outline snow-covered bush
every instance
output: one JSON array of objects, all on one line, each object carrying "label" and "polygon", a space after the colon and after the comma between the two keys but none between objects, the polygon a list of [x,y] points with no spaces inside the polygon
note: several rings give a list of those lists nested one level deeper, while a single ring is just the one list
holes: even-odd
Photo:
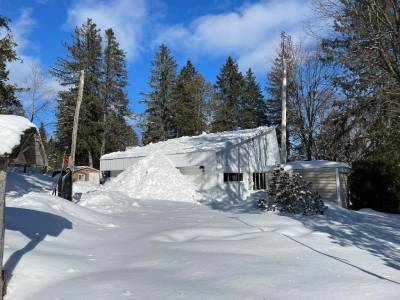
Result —
[{"label": "snow-covered bush", "polygon": [[273,170],[272,179],[269,184],[268,197],[268,201],[264,200],[258,201],[258,206],[263,209],[275,211],[276,210],[281,212],[308,215],[319,214],[323,214],[325,207],[323,202],[319,194],[311,190],[311,183],[304,181],[298,173],[291,175],[280,166],[278,166]]}]

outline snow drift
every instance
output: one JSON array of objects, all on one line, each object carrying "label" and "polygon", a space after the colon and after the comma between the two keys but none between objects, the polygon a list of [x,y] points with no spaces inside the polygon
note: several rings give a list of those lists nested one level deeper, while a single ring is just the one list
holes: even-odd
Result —
[{"label": "snow drift", "polygon": [[168,158],[162,155],[153,154],[144,158],[137,163],[131,166],[112,180],[105,186],[105,190],[110,191],[120,191],[135,199],[146,199],[165,200],[187,202],[195,202],[201,198],[197,192],[194,184],[177,170]]}]

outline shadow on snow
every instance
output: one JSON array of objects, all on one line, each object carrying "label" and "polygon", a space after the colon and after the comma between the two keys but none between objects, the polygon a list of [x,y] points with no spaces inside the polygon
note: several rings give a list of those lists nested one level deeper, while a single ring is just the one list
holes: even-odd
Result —
[{"label": "shadow on snow", "polygon": [[60,216],[45,212],[22,208],[10,207],[6,207],[6,229],[20,232],[30,239],[27,245],[11,254],[7,261],[5,263],[4,267],[7,271],[9,279],[11,278],[16,267],[23,256],[34,249],[38,244],[46,238],[46,236],[51,236],[55,237],[61,234],[64,229],[72,229],[72,223],[67,219]]}]

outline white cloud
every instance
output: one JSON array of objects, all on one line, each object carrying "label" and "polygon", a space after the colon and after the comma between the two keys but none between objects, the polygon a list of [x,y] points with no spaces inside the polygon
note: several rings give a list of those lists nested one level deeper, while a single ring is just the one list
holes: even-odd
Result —
[{"label": "white cloud", "polygon": [[68,18],[65,26],[70,27],[79,26],[85,22],[87,18],[92,18],[99,28],[104,30],[112,27],[122,48],[126,51],[128,60],[132,61],[137,58],[141,48],[141,44],[143,33],[143,28],[148,19],[148,14],[146,8],[145,0],[114,0],[106,1],[86,0],[76,1],[68,11]]},{"label": "white cloud", "polygon": [[[36,26],[36,21],[32,18],[30,9],[22,9],[19,17],[11,23],[11,29],[14,39],[17,44],[16,50],[19,61],[14,61],[7,64],[9,71],[9,82],[15,84],[19,87],[23,88],[27,88],[27,81],[31,73],[31,66],[35,65],[42,69],[44,69],[40,60],[38,57],[31,54],[35,48],[35,44],[30,40],[30,35]],[[57,93],[61,88],[60,84],[47,72],[43,71],[44,77],[44,89],[51,91],[46,94],[46,100],[55,99]],[[20,93],[19,97],[21,98],[22,102],[25,107],[29,105],[25,93]]]},{"label": "white cloud", "polygon": [[297,39],[303,36],[303,25],[310,17],[310,0],[273,0],[269,1],[263,1],[253,4],[244,5],[234,12],[207,15],[197,18],[187,26],[180,24],[173,25],[165,28],[153,42],[153,44],[159,44],[163,42],[176,49],[187,51],[191,56],[198,55],[214,56],[219,57],[229,55],[236,56],[242,70],[251,67],[258,73],[265,70],[266,66],[276,54],[276,49],[279,43],[280,33],[283,29]]}]

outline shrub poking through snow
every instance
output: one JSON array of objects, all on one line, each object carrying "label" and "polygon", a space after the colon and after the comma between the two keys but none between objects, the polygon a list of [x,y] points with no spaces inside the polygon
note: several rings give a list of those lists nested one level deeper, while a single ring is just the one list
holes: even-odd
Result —
[{"label": "shrub poking through snow", "polygon": [[291,175],[280,166],[274,167],[272,179],[269,185],[268,196],[269,197],[268,201],[262,200],[258,201],[258,206],[263,209],[275,211],[276,210],[287,213],[310,215],[319,214],[323,214],[325,207],[323,202],[319,194],[311,190],[311,183],[304,181],[298,173]]}]

